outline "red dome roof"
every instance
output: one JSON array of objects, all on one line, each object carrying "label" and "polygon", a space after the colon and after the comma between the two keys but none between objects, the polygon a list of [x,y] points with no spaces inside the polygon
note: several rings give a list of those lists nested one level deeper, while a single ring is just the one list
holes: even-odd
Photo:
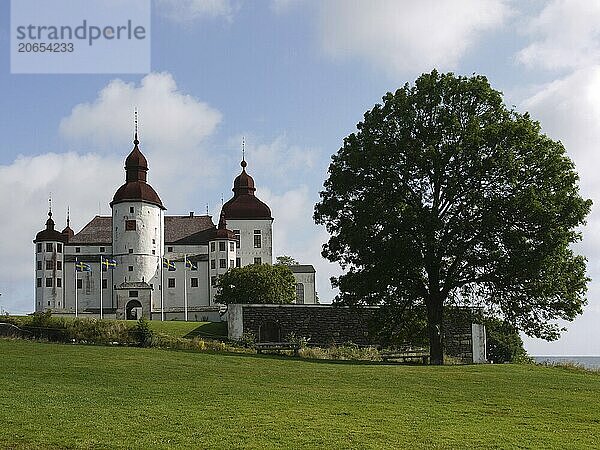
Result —
[{"label": "red dome roof", "polygon": [[227,219],[268,219],[272,220],[271,211],[268,206],[254,195],[255,189],[255,184],[253,179],[245,170],[247,163],[242,160],[242,172],[235,178],[233,190],[234,196],[223,205],[222,212]]},{"label": "red dome roof", "polygon": [[52,218],[52,214],[50,211],[48,214],[49,218],[46,222],[46,228],[38,233],[37,234],[34,243],[38,242],[51,241],[62,242],[66,242],[66,239],[64,235],[58,231],[54,229],[55,224]]},{"label": "red dome roof", "polygon": [[165,209],[157,193],[147,182],[147,177],[148,165],[147,160],[138,147],[139,142],[136,133],[134,141],[134,148],[125,160],[126,179],[126,183],[117,190],[110,205],[127,201],[141,201],[153,204]]}]

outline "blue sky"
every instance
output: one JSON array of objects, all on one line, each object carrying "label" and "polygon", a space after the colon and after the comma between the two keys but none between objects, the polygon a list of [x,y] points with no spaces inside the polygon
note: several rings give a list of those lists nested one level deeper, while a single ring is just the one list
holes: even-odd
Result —
[{"label": "blue sky", "polygon": [[[475,72],[487,75],[494,87],[504,92],[506,103],[531,112],[550,136],[563,142],[578,165],[583,193],[594,200],[600,192],[594,169],[599,160],[596,149],[600,136],[600,4],[583,0],[518,1],[500,0],[409,1],[391,0],[157,0],[153,2],[151,38],[151,74],[130,75],[16,75],[10,73],[10,1],[0,0],[0,93],[0,204],[4,218],[0,223],[4,259],[0,264],[0,306],[16,314],[32,310],[33,236],[44,225],[48,194],[52,192],[56,221],[62,228],[67,205],[72,209],[72,226],[79,231],[95,213],[109,214],[109,201],[124,177],[122,163],[131,147],[132,110],[139,107],[142,148],[150,162],[149,180],[161,196],[170,214],[203,213],[208,203],[211,214],[218,213],[222,194],[227,199],[239,167],[241,138],[246,136],[248,168],[258,185],[257,195],[271,206],[275,219],[275,253],[293,255],[302,262],[314,264],[318,271],[318,290],[322,301],[330,301],[334,295],[327,280],[340,269],[320,258],[319,250],[328,235],[312,223],[312,209],[325,178],[329,159],[362,117],[386,93],[434,68],[468,75]],[[588,306],[584,315],[571,324],[562,339],[553,343],[526,340],[531,354],[599,354],[600,285],[595,280],[590,286]],[[600,219],[594,210],[584,231],[585,239],[577,248],[589,258],[589,275],[596,279],[600,268],[600,238],[596,237]]]}]

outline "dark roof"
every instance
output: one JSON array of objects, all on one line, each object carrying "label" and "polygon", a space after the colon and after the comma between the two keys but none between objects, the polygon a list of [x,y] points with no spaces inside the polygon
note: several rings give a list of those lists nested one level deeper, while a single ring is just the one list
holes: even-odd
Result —
[{"label": "dark roof", "polygon": [[256,189],[253,178],[245,171],[247,163],[242,160],[242,172],[235,178],[233,190],[234,196],[223,205],[222,211],[225,215],[226,219],[272,219],[270,208],[263,202],[256,197],[254,193]]},{"label": "dark roof", "polygon": [[[206,244],[216,234],[216,229],[210,216],[165,216],[165,244]],[[96,216],[78,233],[69,240],[69,244],[102,244],[111,245],[112,239],[112,218],[104,216]]]},{"label": "dark roof", "polygon": [[50,211],[48,214],[48,219],[46,222],[46,228],[43,230],[37,233],[34,243],[48,241],[66,242],[66,237],[60,232],[54,229],[55,224],[52,218],[52,214]]},{"label": "dark roof", "polygon": [[116,192],[110,205],[130,201],[141,201],[156,205],[163,209],[167,209],[163,205],[161,200],[155,190],[147,183],[139,181],[128,182],[121,186]]},{"label": "dark roof", "polygon": [[69,240],[69,244],[102,244],[111,245],[112,239],[112,218],[103,216],[95,216],[81,231],[76,234]]},{"label": "dark roof", "polygon": [[290,265],[289,267],[293,273],[316,273],[315,268],[311,265]]},{"label": "dark roof", "polygon": [[125,165],[126,175],[126,183],[119,188],[115,194],[111,205],[127,201],[142,201],[153,204],[165,209],[157,193],[147,182],[148,163],[138,146],[137,132],[134,141],[134,147],[126,159]]},{"label": "dark roof", "polygon": [[[178,243],[188,243],[192,244],[197,243],[206,243],[209,239],[203,239],[205,233],[211,229],[215,229],[211,216],[191,216],[165,216],[165,242],[173,244]],[[198,239],[189,240],[190,236],[196,236]]]}]

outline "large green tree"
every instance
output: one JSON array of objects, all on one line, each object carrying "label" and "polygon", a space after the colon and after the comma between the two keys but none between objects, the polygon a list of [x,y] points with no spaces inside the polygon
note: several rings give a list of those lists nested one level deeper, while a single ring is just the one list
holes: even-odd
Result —
[{"label": "large green tree", "polygon": [[240,268],[232,268],[218,278],[217,285],[218,291],[214,298],[216,302],[226,304],[239,303],[243,304],[252,303],[261,304],[265,303],[278,304],[286,304],[291,303],[296,299],[295,284],[295,278],[289,267],[285,265],[273,265],[264,264],[260,265],[250,265]]},{"label": "large green tree", "polygon": [[383,102],[366,113],[356,132],[345,138],[342,148],[333,156],[320,201],[315,208],[315,221],[326,226],[331,236],[322,253],[327,259],[341,263],[346,272],[332,282],[341,290],[337,301],[349,304],[382,304],[401,318],[402,312],[425,306],[432,364],[443,364],[444,308],[450,305],[475,305],[530,335],[547,339],[557,339],[560,331],[555,319],[571,320],[583,310],[586,288],[585,259],[573,253],[570,245],[581,238],[577,230],[591,209],[591,201],[580,197],[577,173],[562,144],[542,135],[538,121],[504,106],[500,92],[493,90],[484,76],[463,77],[434,71],[383,97]]}]

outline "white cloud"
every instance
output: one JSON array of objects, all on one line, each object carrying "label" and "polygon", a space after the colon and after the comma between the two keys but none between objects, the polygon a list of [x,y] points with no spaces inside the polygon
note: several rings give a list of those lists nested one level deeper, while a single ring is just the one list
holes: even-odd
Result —
[{"label": "white cloud", "polygon": [[189,208],[186,204],[189,196],[198,188],[197,180],[202,178],[205,187],[210,186],[218,179],[221,156],[213,154],[204,142],[214,132],[221,119],[221,114],[210,106],[179,90],[171,73],[153,73],[144,77],[138,85],[117,80],[112,81],[100,91],[93,102],[77,104],[60,123],[60,133],[75,149],[91,148],[103,154],[119,154],[123,158],[130,151],[133,129],[133,108],[138,107],[141,147],[149,162],[149,181],[157,189],[168,208],[178,210]]},{"label": "white cloud", "polygon": [[552,0],[541,12],[538,16],[531,19],[527,28],[527,33],[533,37],[534,41],[517,54],[518,61],[530,67],[540,67],[548,69],[571,68],[576,68],[600,62],[600,2],[585,0]]},{"label": "white cloud", "polygon": [[427,71],[435,67],[444,70],[454,68],[460,59],[484,33],[501,26],[511,12],[505,0],[463,0],[457,1],[423,0],[418,2],[391,0],[333,0],[319,3],[319,26],[322,46],[325,52],[332,57],[345,59],[362,58],[394,74],[398,73]]},{"label": "white cloud", "polygon": [[590,341],[589,332],[594,328],[591,323],[596,323],[600,310],[600,235],[594,231],[600,228],[600,181],[597,175],[597,169],[600,164],[600,153],[597,146],[600,141],[600,65],[578,70],[564,78],[543,86],[533,95],[524,101],[519,109],[530,112],[533,118],[540,121],[543,130],[549,137],[561,141],[576,164],[576,168],[581,178],[582,195],[593,200],[595,204],[583,230],[583,242],[576,248],[588,258],[588,273],[592,279],[588,289],[588,304],[583,315],[572,324],[565,324],[569,331],[556,343],[548,343],[537,340],[527,339],[527,348],[533,354],[599,354],[599,349],[596,341]]},{"label": "white cloud", "polygon": [[228,20],[231,20],[236,9],[230,0],[155,0],[158,13],[175,22],[186,23],[201,19],[222,17]]},{"label": "white cloud", "polygon": [[89,145],[106,146],[121,144],[126,141],[131,141],[133,129],[133,108],[138,107],[140,122],[140,132],[142,139],[175,152],[187,150],[200,142],[214,131],[221,118],[221,114],[210,106],[189,95],[183,93],[178,89],[172,74],[165,73],[152,73],[144,77],[138,87],[133,83],[126,83],[118,79],[112,81],[98,93],[97,99],[90,103],[82,103],[75,106],[68,117],[61,120],[60,132],[63,137],[72,142],[85,143]]},{"label": "white cloud", "polygon": [[[4,293],[3,298],[3,307],[11,311],[28,312],[33,308],[33,240],[37,232],[45,228],[48,208],[47,198],[51,192],[53,200],[53,218],[60,232],[65,226],[67,204],[71,209],[72,228],[80,228],[98,213],[99,204],[103,214],[109,214],[109,199],[105,194],[114,190],[122,181],[122,160],[111,157],[104,157],[94,154],[81,155],[74,153],[59,154],[50,153],[42,155],[27,157],[21,156],[9,165],[0,165],[0,192],[5,193],[0,198],[0,207],[6,220],[0,221],[0,234],[4,237],[2,247],[4,257],[0,261],[0,292]],[[21,295],[10,295],[14,291],[21,291]]]}]

